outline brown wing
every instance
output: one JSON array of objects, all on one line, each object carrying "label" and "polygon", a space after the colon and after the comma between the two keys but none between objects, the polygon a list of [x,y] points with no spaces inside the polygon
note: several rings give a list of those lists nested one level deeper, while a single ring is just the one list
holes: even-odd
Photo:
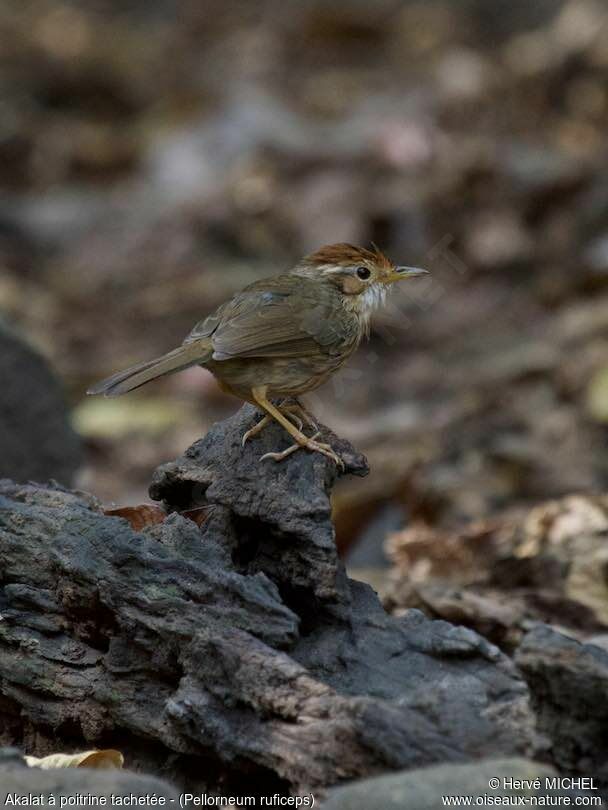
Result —
[{"label": "brown wing", "polygon": [[342,323],[352,317],[340,304],[338,291],[331,285],[320,284],[301,277],[282,276],[254,283],[238,294],[214,315],[197,325],[186,342],[203,337],[211,337],[214,349],[213,358],[218,361],[239,357],[298,357],[321,353],[329,355],[339,352],[346,332],[352,333],[352,324]]}]

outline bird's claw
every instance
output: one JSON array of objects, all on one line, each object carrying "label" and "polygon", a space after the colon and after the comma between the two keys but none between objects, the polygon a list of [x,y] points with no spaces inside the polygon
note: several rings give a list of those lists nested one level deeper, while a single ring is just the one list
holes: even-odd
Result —
[{"label": "bird's claw", "polygon": [[313,452],[318,452],[329,458],[344,472],[345,466],[344,462],[338,454],[333,450],[329,444],[316,441],[320,435],[318,431],[305,442],[297,443],[281,452],[271,452],[264,455],[260,458],[260,462],[270,458],[276,462],[282,461],[300,449],[306,449]]},{"label": "bird's claw", "polygon": [[297,451],[302,447],[298,444],[294,444],[285,450],[281,452],[270,452],[265,454],[260,458],[260,462],[270,458],[276,462],[282,461]]},{"label": "bird's claw", "polygon": [[263,431],[266,426],[272,421],[270,417],[266,415],[255,425],[244,433],[242,437],[242,446],[244,447],[248,440],[254,437]]},{"label": "bird's claw", "polygon": [[316,437],[321,434],[316,433],[307,444],[305,447],[309,450],[321,453],[333,461],[340,470],[345,471],[346,468],[343,460],[332,448],[329,444],[315,441]]},{"label": "bird's claw", "polygon": [[298,429],[301,432],[303,428],[303,423],[301,419],[295,414],[293,413],[289,413],[288,416]]},{"label": "bird's claw", "polygon": [[[282,408],[283,413],[287,412],[293,416],[298,415],[301,422],[311,427],[313,431],[318,432],[319,428],[316,422],[304,407],[298,402],[296,402],[283,407]],[[303,429],[300,426],[300,431]]]}]

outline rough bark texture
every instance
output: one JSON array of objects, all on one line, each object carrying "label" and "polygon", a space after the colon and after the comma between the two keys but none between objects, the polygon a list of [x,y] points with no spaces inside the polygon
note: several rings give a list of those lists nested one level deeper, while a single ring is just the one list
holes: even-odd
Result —
[{"label": "rough bark texture", "polygon": [[[410,611],[400,619],[387,616],[370,587],[348,580],[335,552],[329,495],[337,470],[326,458],[300,451],[283,464],[258,463],[259,455],[286,442],[281,429],[273,426],[242,450],[239,437],[256,417],[248,406],[155,475],[151,493],[171,510],[198,508],[207,516],[201,527],[177,513],[137,534],[123,518],[106,516],[92,497],[56,488],[0,483],[0,715],[0,742],[23,745],[33,754],[91,743],[123,749],[129,765],[169,777],[187,789],[308,791],[331,786],[346,778],[479,756],[531,752],[536,744],[527,688],[510,661],[476,633]],[[333,437],[351,472],[365,473],[365,460]]]},{"label": "rough bark texture", "polygon": [[530,685],[539,719],[539,729],[551,740],[551,756],[557,767],[568,773],[592,776],[605,787],[608,783],[608,744],[605,731],[608,720],[608,706],[606,700],[608,685],[608,651],[595,644],[583,644],[558,632],[549,626],[543,625],[532,629],[525,637],[516,654],[516,660]]},{"label": "rough bark texture", "polygon": [[5,328],[0,320],[0,379],[2,383],[2,395],[0,399],[0,478],[9,477],[17,481],[57,479],[66,485],[70,483],[81,461],[81,452],[78,439],[68,423],[66,406],[57,380],[42,357],[15,335]]}]

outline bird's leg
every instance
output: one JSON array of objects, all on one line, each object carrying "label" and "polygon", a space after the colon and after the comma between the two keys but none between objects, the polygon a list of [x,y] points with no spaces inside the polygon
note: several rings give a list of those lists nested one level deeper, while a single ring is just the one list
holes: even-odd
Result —
[{"label": "bird's leg", "polygon": [[[242,446],[244,446],[248,440],[258,435],[274,420],[267,413],[257,424],[243,434],[242,441]],[[299,429],[301,432],[303,425],[302,420],[298,417],[297,413],[292,413],[290,407],[281,405],[277,407],[280,409],[283,414],[287,413]]]},{"label": "bird's leg", "polygon": [[[271,417],[281,424],[285,429],[296,441],[296,445],[287,449],[293,452],[301,446],[311,451],[320,453],[331,459],[338,466],[344,469],[344,462],[333,450],[330,445],[319,442],[314,438],[309,438],[290,422],[288,418],[274,405],[266,398],[267,386],[252,388],[252,396],[256,403]],[[270,458],[279,461],[286,457],[283,453],[268,453],[259,460]]]},{"label": "bird's leg", "polygon": [[318,425],[310,414],[298,399],[294,399],[292,404],[286,405],[288,406],[281,405],[281,409],[283,413],[289,413],[293,415],[297,415],[301,421],[311,427],[317,434],[318,430]]}]

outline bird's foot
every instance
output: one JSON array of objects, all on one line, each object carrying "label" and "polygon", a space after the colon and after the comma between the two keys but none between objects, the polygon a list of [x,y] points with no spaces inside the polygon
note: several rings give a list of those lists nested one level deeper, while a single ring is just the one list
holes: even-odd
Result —
[{"label": "bird's foot", "polygon": [[243,447],[244,447],[248,440],[260,434],[268,425],[273,420],[269,415],[265,415],[258,423],[248,430],[243,434],[241,442]]},{"label": "bird's foot", "polygon": [[281,452],[274,452],[268,453],[261,457],[260,462],[268,459],[272,459],[276,462],[282,461],[300,449],[306,449],[312,452],[319,452],[332,460],[340,469],[345,470],[345,466],[344,462],[337,453],[333,450],[329,444],[316,441],[321,434],[317,431],[311,438],[305,437],[303,441],[300,441]]},{"label": "bird's foot", "polygon": [[319,428],[313,417],[309,413],[300,402],[297,400],[291,404],[284,406],[280,406],[283,413],[288,413],[299,418],[303,424],[305,424],[312,428],[313,431],[318,432]]},{"label": "bird's foot", "polygon": [[[266,414],[258,423],[244,433],[241,442],[244,447],[248,440],[260,434],[270,423],[274,421],[272,417]],[[293,422],[300,431],[302,430],[303,424],[300,418],[294,413],[281,406],[280,410]]]},{"label": "bird's foot", "polygon": [[282,461],[290,456],[302,448],[302,445],[298,444],[294,444],[282,452],[270,452],[263,455],[259,460],[261,462],[267,459],[272,459],[276,462]]}]

